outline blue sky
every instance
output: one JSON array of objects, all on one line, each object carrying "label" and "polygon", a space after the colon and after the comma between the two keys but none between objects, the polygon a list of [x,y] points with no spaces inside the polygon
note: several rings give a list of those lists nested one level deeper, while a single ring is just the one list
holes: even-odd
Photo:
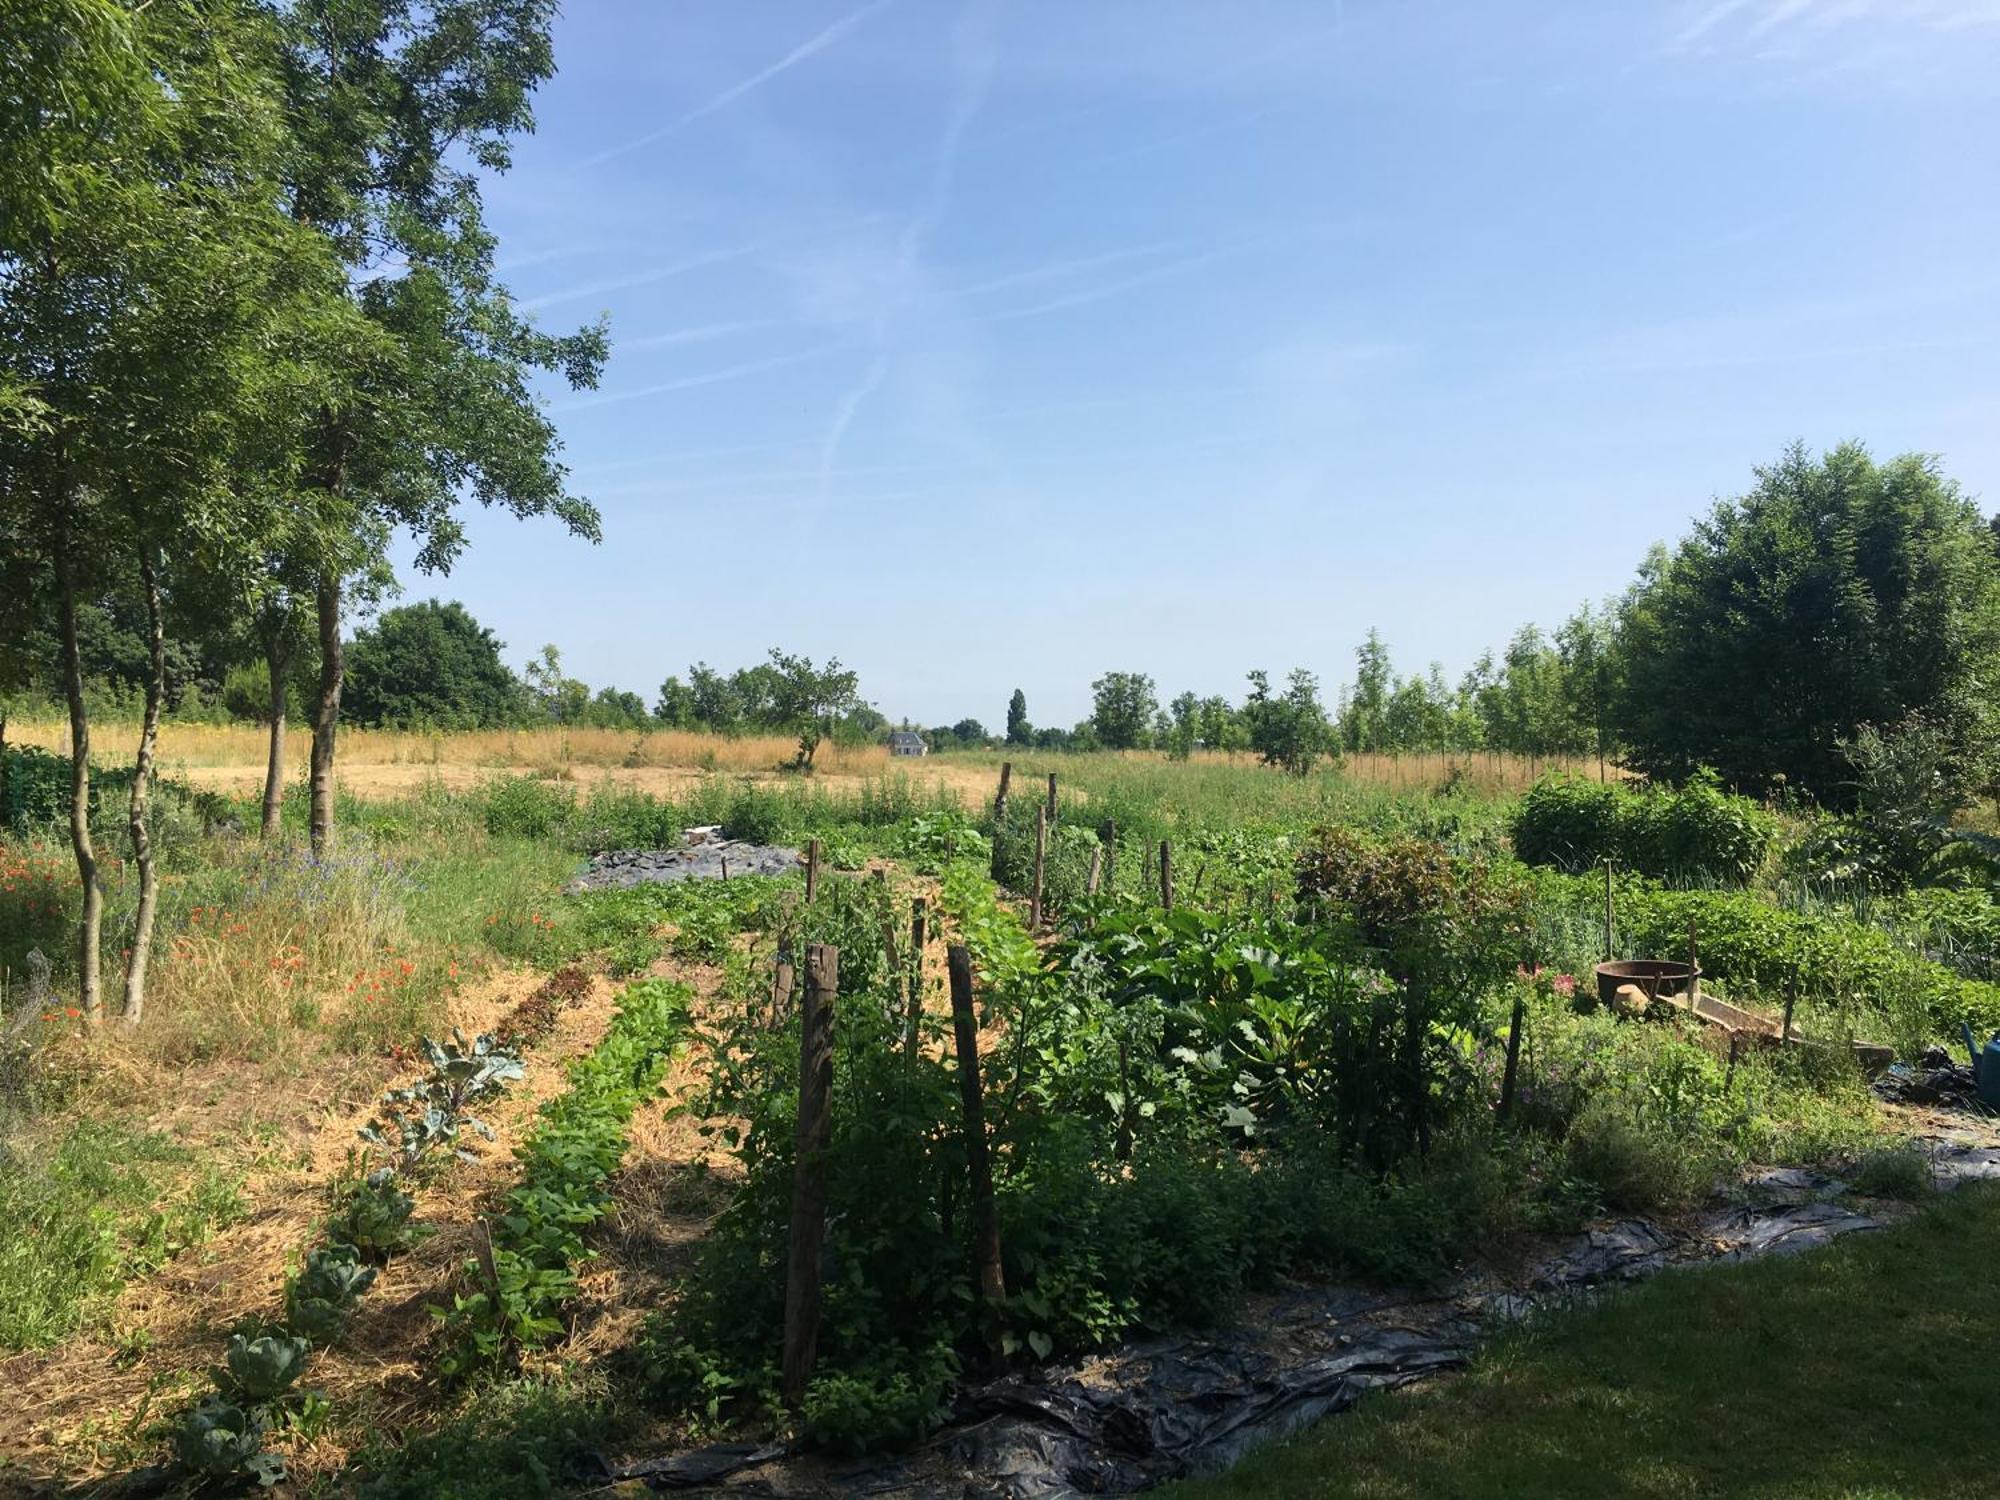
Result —
[{"label": "blue sky", "polygon": [[473,515],[471,550],[449,579],[408,578],[408,597],[459,597],[523,659],[552,640],[576,675],[645,692],[698,658],[726,668],[759,659],[768,645],[843,658],[892,717],[998,724],[1017,685],[1037,722],[1067,724],[1087,713],[1090,679],[1108,668],[1148,671],[1163,689],[1240,694],[1246,669],[1305,666],[1342,681],[1361,635],[1379,626],[1405,670],[1438,658],[1453,675],[1516,628],[1624,587],[1641,555],[1795,439],[1932,451],[1992,511],[2000,488],[2000,0],[1690,0],[1690,4],[1218,0],[570,1],[535,134],[487,197],[506,282],[549,328],[609,314],[614,352],[600,392],[549,391],[578,489],[602,508],[606,541],[593,548],[542,524]]}]

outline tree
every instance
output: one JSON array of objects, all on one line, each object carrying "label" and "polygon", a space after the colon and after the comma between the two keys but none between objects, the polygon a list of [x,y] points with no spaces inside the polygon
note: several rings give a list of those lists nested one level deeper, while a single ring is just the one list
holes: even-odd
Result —
[{"label": "tree", "polygon": [[589,689],[582,680],[567,676],[563,669],[558,648],[552,644],[545,644],[539,656],[526,665],[523,675],[526,686],[533,700],[548,719],[557,724],[575,724],[580,721],[590,701]]},{"label": "tree", "polygon": [[331,258],[281,212],[277,171],[284,143],[260,29],[238,4],[129,6],[68,0],[9,14],[0,93],[8,128],[0,137],[0,406],[0,485],[49,568],[42,603],[53,606],[71,734],[71,841],[84,894],[78,940],[79,1002],[93,1017],[101,1006],[101,888],[89,816],[90,738],[82,633],[93,598],[118,596],[138,603],[143,715],[127,814],[139,890],[124,986],[124,1017],[135,1024],[142,1015],[158,890],[149,834],[149,799],[156,739],[173,657],[165,626],[177,575],[223,576],[227,559],[257,548],[282,517],[226,482],[258,403],[288,359],[287,317],[337,283]]},{"label": "tree", "polygon": [[697,721],[694,692],[676,676],[670,675],[662,682],[654,708],[654,717],[663,727],[671,729],[687,729],[693,727]]},{"label": "tree", "polygon": [[1092,683],[1094,707],[1090,721],[1096,740],[1106,748],[1119,750],[1137,748],[1145,742],[1157,710],[1154,680],[1149,676],[1134,672],[1109,672]]},{"label": "tree", "polygon": [[842,668],[837,658],[829,658],[823,667],[817,666],[808,657],[789,655],[773,647],[769,652],[773,691],[773,714],[799,736],[798,767],[809,772],[812,768],[814,756],[823,736],[833,731],[834,722],[858,704],[858,674]]},{"label": "tree", "polygon": [[1342,708],[1339,727],[1341,744],[1351,752],[1374,752],[1387,748],[1387,717],[1395,681],[1389,650],[1378,631],[1371,628],[1365,641],[1356,651],[1357,675],[1353,691]]},{"label": "tree", "polygon": [[1840,804],[1853,800],[1843,746],[1864,724],[1897,725],[1919,717],[1940,740],[1942,762],[1956,785],[1977,785],[1991,773],[2000,711],[2000,570],[1983,517],[1931,459],[1911,454],[1879,465],[1852,443],[1816,459],[1798,444],[1758,474],[1748,495],[1719,503],[1674,552],[1652,557],[1620,610],[1620,724],[1632,764],[1650,774],[1679,777],[1706,763],[1734,784],[1762,790],[1784,783]]},{"label": "tree", "polygon": [[502,644],[459,603],[433,599],[387,611],[370,627],[358,631],[346,649],[345,709],[349,717],[361,725],[423,726],[444,729],[486,728],[517,722],[522,708],[522,686],[501,658]]},{"label": "tree", "polygon": [[1242,712],[1247,725],[1250,748],[1259,754],[1264,764],[1278,766],[1297,776],[1307,775],[1333,742],[1333,731],[1318,695],[1317,677],[1305,669],[1293,669],[1283,694],[1273,694],[1267,674],[1259,669],[1247,674],[1252,689]]},{"label": "tree", "polygon": [[1005,738],[1008,745],[1025,745],[1032,742],[1033,730],[1028,720],[1026,699],[1023,690],[1016,688],[1013,692],[1007,709]]},{"label": "tree", "polygon": [[634,730],[648,728],[650,723],[643,699],[638,693],[606,686],[596,692],[579,714],[578,722],[594,727],[611,729]]},{"label": "tree", "polygon": [[446,572],[465,542],[456,508],[464,496],[522,517],[552,515],[576,535],[598,539],[598,514],[568,489],[557,437],[529,385],[533,370],[553,371],[574,388],[594,385],[607,350],[602,325],[559,337],[540,334],[522,319],[493,275],[494,239],[482,224],[479,175],[508,167],[511,136],[532,127],[529,95],[553,70],[548,0],[270,0],[293,141],[286,184],[294,215],[340,249],[350,298],[379,338],[351,349],[339,387],[315,405],[304,449],[305,493],[324,517],[314,602],[322,670],[313,728],[310,828],[316,854],[328,848],[333,832],[333,764],[344,674],[341,628],[346,583],[383,530],[399,526],[417,538],[420,569]]},{"label": "tree", "polygon": [[1200,736],[1200,701],[1192,691],[1184,691],[1171,701],[1167,709],[1168,726],[1163,741],[1170,758],[1184,760],[1190,758]]}]

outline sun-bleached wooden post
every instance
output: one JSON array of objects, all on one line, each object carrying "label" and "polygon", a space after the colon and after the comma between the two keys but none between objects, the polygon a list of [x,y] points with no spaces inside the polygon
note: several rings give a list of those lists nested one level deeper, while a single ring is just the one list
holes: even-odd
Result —
[{"label": "sun-bleached wooden post", "polygon": [[1098,894],[1102,872],[1103,850],[1101,845],[1092,850],[1087,881],[1087,894],[1093,897]]},{"label": "sun-bleached wooden post", "polygon": [[1036,836],[1031,895],[1030,933],[1040,933],[1043,923],[1043,907],[1048,815],[1046,808],[1037,807]]},{"label": "sun-bleached wooden post", "polygon": [[817,944],[808,947],[802,1023],[799,1111],[796,1137],[781,1373],[781,1396],[796,1409],[808,1387],[816,1357],[821,1305],[821,1264],[827,1193],[827,1153],[830,1146],[834,1011],[838,984],[839,949]]},{"label": "sun-bleached wooden post", "polygon": [[911,901],[911,935],[906,998],[907,1010],[905,1048],[908,1061],[914,1064],[920,1048],[920,1026],[923,1004],[923,960],[927,937],[927,913],[925,897],[916,896]]},{"label": "sun-bleached wooden post", "polygon": [[820,839],[814,838],[809,840],[807,848],[805,900],[809,905],[814,901],[817,889],[821,848]]},{"label": "sun-bleached wooden post", "polygon": [[1159,876],[1162,905],[1166,911],[1171,912],[1174,908],[1174,892],[1170,841],[1163,839],[1160,844],[1159,857]]},{"label": "sun-bleached wooden post", "polygon": [[983,1300],[995,1306],[1004,1301],[1006,1293],[988,1143],[985,1129],[969,949],[955,943],[948,948],[948,972],[962,1104],[965,1143],[970,1182],[976,1276]]},{"label": "sun-bleached wooden post", "polygon": [[1003,761],[998,787],[994,801],[994,817],[997,824],[1004,819],[1008,805],[1012,766],[1010,761]]}]

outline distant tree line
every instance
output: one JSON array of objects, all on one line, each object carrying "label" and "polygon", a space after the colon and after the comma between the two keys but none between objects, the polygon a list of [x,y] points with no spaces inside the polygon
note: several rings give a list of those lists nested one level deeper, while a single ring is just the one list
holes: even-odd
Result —
[{"label": "distant tree line", "polygon": [[1111,671],[1094,681],[1091,717],[1065,733],[1010,728],[1009,741],[1051,748],[1152,748],[1183,757],[1198,749],[1245,750],[1299,771],[1332,754],[1497,751],[1531,756],[1593,758],[1673,781],[1705,765],[1742,790],[1847,803],[1855,788],[1857,746],[1879,756],[1885,738],[1918,747],[1945,805],[1994,790],[2000,779],[2000,517],[1987,518],[1930,459],[1910,454],[1882,464],[1851,443],[1817,457],[1796,445],[1758,474],[1748,494],[1717,503],[1676,548],[1655,547],[1621,597],[1578,609],[1552,633],[1525,624],[1500,654],[1486,653],[1454,684],[1438,666],[1402,675],[1377,631],[1357,648],[1355,672],[1326,710],[1313,674],[1294,670],[1282,692],[1256,671],[1242,703],[1184,691],[1162,707],[1151,676]]}]

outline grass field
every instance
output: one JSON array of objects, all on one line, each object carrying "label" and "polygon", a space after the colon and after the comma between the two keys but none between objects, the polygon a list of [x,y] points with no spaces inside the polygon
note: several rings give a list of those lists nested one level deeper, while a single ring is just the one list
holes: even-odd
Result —
[{"label": "grass field", "polygon": [[1292,1441],[1258,1453],[1226,1476],[1172,1488],[1172,1500],[1505,1500],[1618,1497],[1760,1496],[1802,1500],[1986,1497],[2000,1490],[2000,1276],[2000,1188],[1968,1188],[1894,1230],[1852,1237],[1807,1256],[1672,1273],[1583,1310],[1552,1317],[1485,1350],[1465,1377],[1372,1400]]}]

